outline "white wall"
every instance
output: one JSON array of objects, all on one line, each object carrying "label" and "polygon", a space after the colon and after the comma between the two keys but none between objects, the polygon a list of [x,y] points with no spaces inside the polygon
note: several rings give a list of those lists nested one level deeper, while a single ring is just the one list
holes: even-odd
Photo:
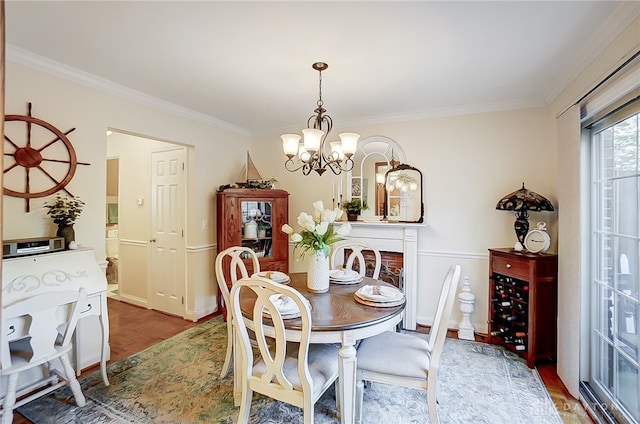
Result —
[{"label": "white wall", "polygon": [[[79,166],[75,176],[66,188],[87,203],[86,207],[75,227],[77,242],[93,247],[98,261],[105,266],[105,243],[104,216],[106,193],[107,128],[114,129],[163,141],[168,141],[188,146],[188,210],[186,236],[188,262],[192,265],[188,269],[187,280],[186,317],[196,319],[215,309],[216,286],[211,265],[215,256],[215,211],[214,194],[218,186],[232,181],[244,162],[245,152],[249,144],[249,135],[220,129],[196,119],[190,119],[137,103],[7,60],[6,67],[6,85],[5,114],[27,115],[27,102],[33,102],[32,115],[47,121],[63,131],[76,128],[68,137],[75,148],[79,162],[88,162],[90,166]],[[42,207],[47,198],[31,200],[31,213],[25,213],[25,200],[4,195],[3,200],[3,238],[8,239],[54,235],[56,230]],[[9,181],[25,177],[8,173],[4,177]]]},{"label": "white wall", "polygon": [[[515,218],[512,213],[496,210],[495,205],[501,197],[520,188],[522,183],[557,204],[556,185],[557,166],[555,144],[555,123],[543,108],[432,119],[367,126],[334,129],[335,133],[347,130],[360,133],[363,138],[376,135],[389,137],[401,145],[409,163],[423,172],[426,229],[420,231],[418,243],[420,280],[419,284],[418,323],[431,324],[436,305],[435,301],[448,266],[455,261],[463,266],[463,276],[468,276],[477,299],[473,323],[479,331],[486,331],[488,314],[488,248],[513,246],[516,240],[513,225]],[[257,166],[264,175],[274,175],[279,181],[278,187],[290,191],[290,221],[295,228],[297,215],[302,211],[310,211],[314,200],[322,200],[327,204],[331,203],[332,184],[337,180],[332,174],[302,176],[300,172],[291,174],[283,168],[284,156],[278,134],[260,136],[254,140],[252,151]],[[551,250],[555,250],[556,213],[532,213],[530,220],[533,226],[539,219],[550,223],[553,244]],[[295,271],[304,270],[304,265],[292,257],[291,268]],[[456,322],[461,318],[456,310]],[[339,123],[339,117],[333,116],[335,122]]]}]

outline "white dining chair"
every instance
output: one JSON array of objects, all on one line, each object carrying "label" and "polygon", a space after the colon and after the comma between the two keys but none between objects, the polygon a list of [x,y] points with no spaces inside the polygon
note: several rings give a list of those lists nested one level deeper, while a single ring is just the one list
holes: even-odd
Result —
[{"label": "white dining chair", "polygon": [[[228,308],[230,301],[230,293],[228,287],[240,279],[249,277],[247,269],[244,260],[249,259],[252,264],[254,273],[260,272],[260,266],[258,258],[255,252],[250,248],[238,246],[233,246],[224,250],[217,255],[215,263],[215,269],[217,282],[223,299],[223,305]],[[227,318],[226,316],[228,340],[225,360],[222,369],[220,378],[225,378],[230,371],[232,363],[233,349],[233,322],[227,311]]]},{"label": "white dining chair", "polygon": [[[81,407],[85,405],[86,401],[69,358],[69,352],[72,348],[72,338],[80,313],[80,305],[86,305],[86,289],[72,291],[61,291],[41,293],[17,302],[4,308],[2,313],[3,331],[1,350],[1,364],[0,375],[8,379],[6,391],[2,404],[2,424],[11,424],[13,420],[13,410],[60,387],[68,384],[73,394],[76,404]],[[44,374],[43,378],[24,387],[17,388],[19,373],[27,372],[39,367]],[[56,365],[55,359],[59,359],[62,368]],[[16,330],[21,334],[15,335]]]},{"label": "white dining chair", "polygon": [[[357,263],[359,275],[365,277],[367,268],[365,259],[363,253],[369,251],[373,253],[375,258],[374,267],[372,275],[372,278],[378,279],[379,277],[381,266],[381,255],[379,250],[359,241],[348,240],[344,240],[333,245],[330,257],[330,265],[331,269],[336,269],[343,266],[346,269],[352,269]],[[344,260],[345,250],[351,250],[345,262]]]},{"label": "white dining chair", "polygon": [[[231,292],[231,309],[239,338],[237,347],[241,352],[241,391],[242,395],[238,423],[248,423],[253,393],[254,391],[277,400],[302,408],[304,424],[311,424],[314,420],[314,405],[320,397],[337,379],[339,371],[338,358],[338,346],[334,344],[309,344],[312,323],[309,303],[296,289],[260,277],[254,277],[247,279],[242,279],[233,285]],[[284,296],[289,297],[296,304],[300,314],[300,340],[289,340],[284,320],[279,311],[277,303],[282,301]],[[240,304],[240,290],[252,290],[257,297],[249,317],[243,317]],[[245,319],[248,319],[253,329],[257,343],[257,353],[252,348]],[[275,344],[270,338],[275,338]]]},{"label": "white dining chair", "polygon": [[437,374],[441,355],[448,328],[447,324],[451,314],[461,271],[460,265],[454,265],[449,270],[444,280],[441,290],[433,324],[430,330],[428,340],[409,334],[388,331],[374,337],[363,339],[357,351],[357,404],[356,408],[357,422],[361,422],[364,388],[364,381],[376,382],[413,388],[420,388],[427,391],[427,405],[431,424],[439,423],[436,402],[436,397],[438,390]]}]

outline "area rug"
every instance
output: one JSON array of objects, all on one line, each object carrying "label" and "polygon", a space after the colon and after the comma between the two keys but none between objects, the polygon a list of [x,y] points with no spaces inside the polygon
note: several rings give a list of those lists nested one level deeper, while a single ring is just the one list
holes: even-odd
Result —
[{"label": "area rug", "polygon": [[[107,366],[111,386],[105,387],[98,370],[79,379],[88,404],[81,408],[76,406],[67,386],[19,408],[19,412],[28,419],[37,424],[114,423],[236,423],[238,410],[233,404],[232,377],[219,378],[226,347],[226,325],[218,316],[137,354]],[[439,376],[441,383],[438,409],[442,423],[533,424],[562,424],[559,416],[536,371],[528,368],[522,358],[497,346],[453,339],[446,339]],[[425,391],[373,383],[365,390],[363,422],[367,424],[406,423],[429,423]],[[254,394],[250,423],[302,423],[301,409]],[[332,387],[315,406],[315,423],[322,424],[339,422],[335,407],[335,395]]]}]

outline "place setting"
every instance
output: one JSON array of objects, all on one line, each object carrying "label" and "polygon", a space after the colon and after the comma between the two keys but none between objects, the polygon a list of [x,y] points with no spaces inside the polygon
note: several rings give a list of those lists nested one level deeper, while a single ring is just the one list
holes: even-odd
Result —
[{"label": "place setting", "polygon": [[[301,317],[301,312],[296,302],[291,297],[281,294],[275,294],[268,297],[277,309],[282,319],[292,319]],[[266,317],[271,317],[270,311],[266,310],[262,313]],[[311,310],[311,305],[308,300],[303,298],[303,300],[309,307]]]},{"label": "place setting", "polygon": [[368,306],[383,307],[393,307],[402,305],[405,301],[405,296],[399,289],[390,286],[370,285],[365,285],[357,290],[354,294],[355,301]]},{"label": "place setting", "polygon": [[263,271],[256,273],[252,274],[252,277],[261,277],[269,279],[277,283],[282,284],[287,284],[291,281],[289,276],[283,272],[277,271]]},{"label": "place setting", "polygon": [[358,272],[350,269],[334,269],[329,271],[329,279],[331,283],[338,284],[356,284],[362,282],[363,278]]}]

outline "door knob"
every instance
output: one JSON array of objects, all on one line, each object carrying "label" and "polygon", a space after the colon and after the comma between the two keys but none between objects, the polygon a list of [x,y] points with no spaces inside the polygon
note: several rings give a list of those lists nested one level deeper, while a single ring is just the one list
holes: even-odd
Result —
[{"label": "door knob", "polygon": [[152,243],[154,243],[158,240],[154,239],[150,239],[151,244]]}]

